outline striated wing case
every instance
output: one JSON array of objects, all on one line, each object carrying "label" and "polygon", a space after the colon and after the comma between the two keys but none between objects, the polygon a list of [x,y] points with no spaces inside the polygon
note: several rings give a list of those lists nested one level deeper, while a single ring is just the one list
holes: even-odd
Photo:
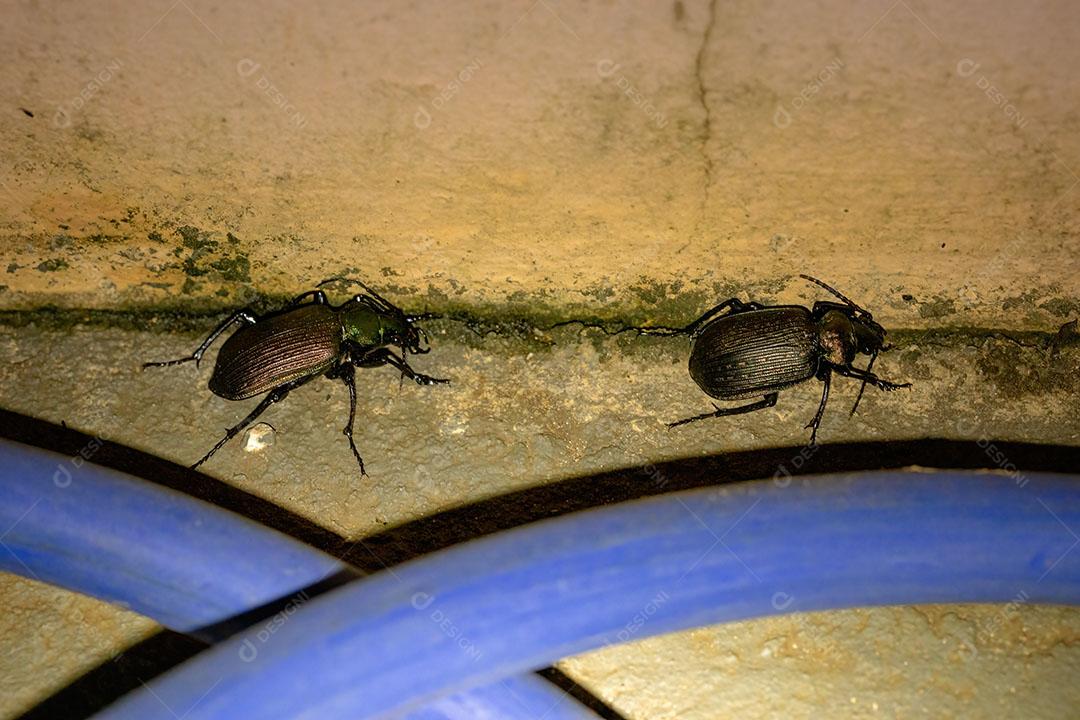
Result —
[{"label": "striated wing case", "polygon": [[341,324],[336,312],[325,305],[310,304],[298,307],[241,328],[226,340],[219,353],[209,387],[217,396],[232,400],[240,400],[266,392],[284,383],[306,376],[323,372],[330,368],[339,354],[342,340]]},{"label": "striated wing case", "polygon": [[707,325],[695,339],[689,362],[689,371],[696,383],[711,397],[726,400],[743,399],[777,391],[813,377],[818,369],[817,331],[809,310],[798,306],[782,306],[725,316]]}]

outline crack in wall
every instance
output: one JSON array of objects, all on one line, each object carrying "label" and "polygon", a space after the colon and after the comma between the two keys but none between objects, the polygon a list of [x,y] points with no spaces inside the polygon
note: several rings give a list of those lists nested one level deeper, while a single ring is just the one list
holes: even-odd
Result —
[{"label": "crack in wall", "polygon": [[702,37],[702,42],[698,50],[695,61],[695,78],[697,83],[698,99],[704,114],[700,148],[702,156],[704,173],[699,224],[699,231],[704,226],[712,181],[713,171],[713,164],[708,149],[711,138],[712,118],[707,96],[707,89],[704,76],[704,65],[716,19],[716,12],[717,0],[710,0],[708,8],[708,18]]}]

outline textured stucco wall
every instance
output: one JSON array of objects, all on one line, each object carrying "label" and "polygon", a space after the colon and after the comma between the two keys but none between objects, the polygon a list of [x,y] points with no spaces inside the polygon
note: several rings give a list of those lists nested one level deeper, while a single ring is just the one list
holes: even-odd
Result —
[{"label": "textured stucco wall", "polygon": [[[341,386],[314,382],[268,414],[278,440],[260,453],[229,445],[204,470],[354,539],[463,503],[590,472],[689,455],[799,445],[819,391],[813,384],[794,389],[767,413],[667,432],[662,423],[708,407],[685,373],[685,343],[544,327],[573,318],[677,324],[732,294],[768,302],[807,302],[821,295],[794,276],[805,271],[837,285],[893,330],[898,347],[876,366],[888,377],[916,383],[909,392],[868,396],[854,421],[844,417],[854,386],[840,384],[821,433],[823,441],[984,437],[1077,445],[1080,347],[1049,341],[1054,330],[1080,313],[1080,84],[1080,6],[1068,3],[816,2],[625,1],[401,2],[0,2],[0,406],[188,464],[249,408],[203,393],[207,366],[137,373],[138,362],[187,353],[224,309],[296,294],[331,274],[363,276],[409,308],[447,311],[458,319],[433,324],[435,351],[416,366],[455,378],[451,387],[398,389],[389,370],[361,374],[361,443],[372,477],[360,484],[339,432],[347,405]],[[1079,702],[1068,681],[1078,665],[1078,613],[1061,608],[962,607],[855,611],[711,628],[566,660],[561,668],[629,717],[834,716],[1061,717]],[[84,598],[2,576],[0,716],[10,718],[153,631],[153,623]],[[513,326],[469,323],[513,317]]]},{"label": "textured stucco wall", "polygon": [[110,308],[235,303],[242,285],[284,294],[347,268],[421,294],[434,304],[519,304],[562,312],[618,315],[655,302],[656,282],[702,298],[745,288],[768,293],[801,269],[831,279],[893,322],[911,326],[941,323],[1052,327],[1078,308],[1077,208],[1080,155],[1076,84],[1078,8],[1068,4],[890,3],[544,2],[348,3],[6,3],[0,94],[7,99],[1,118],[3,307],[55,304]]}]

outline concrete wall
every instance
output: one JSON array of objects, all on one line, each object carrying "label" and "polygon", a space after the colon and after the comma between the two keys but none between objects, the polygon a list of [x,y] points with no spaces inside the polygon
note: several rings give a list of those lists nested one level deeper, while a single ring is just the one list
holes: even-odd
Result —
[{"label": "concrete wall", "polygon": [[705,296],[745,288],[774,291],[800,270],[830,279],[896,324],[994,324],[1048,328],[1076,314],[1079,272],[1076,244],[1080,131],[1076,114],[1079,9],[1069,3],[843,3],[542,2],[368,3],[11,3],[5,14],[0,155],[3,159],[3,306],[151,307],[234,302],[238,284],[285,293],[342,270],[377,277],[432,301],[551,306],[556,312],[620,314],[649,302],[640,291],[659,283]]}]

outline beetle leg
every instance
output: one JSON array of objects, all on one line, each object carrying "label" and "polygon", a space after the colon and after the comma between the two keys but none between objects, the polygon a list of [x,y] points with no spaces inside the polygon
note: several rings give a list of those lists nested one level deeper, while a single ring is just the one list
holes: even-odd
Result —
[{"label": "beetle leg", "polygon": [[241,321],[245,324],[251,325],[256,323],[256,317],[248,310],[241,310],[236,312],[218,326],[190,356],[174,360],[155,362],[145,362],[141,368],[171,366],[194,361],[198,367],[202,356],[212,343],[227,329],[236,322]]},{"label": "beetle leg", "polygon": [[355,371],[353,365],[343,361],[339,366],[334,376],[342,379],[349,391],[350,404],[349,419],[347,424],[342,431],[349,441],[350,448],[360,468],[361,476],[366,476],[364,464],[354,441],[353,432],[356,410]]},{"label": "beetle leg", "polygon": [[241,421],[227,430],[225,436],[205,455],[190,468],[194,470],[205,462],[230,440],[252,423],[271,405],[284,399],[290,391],[308,382],[318,376],[312,375],[282,385],[270,391],[255,408]]},{"label": "beetle leg", "polygon": [[846,367],[835,367],[836,372],[844,376],[858,379],[875,386],[882,390],[889,391],[904,388],[911,387],[911,383],[895,383],[882,379],[870,372],[853,367],[848,366]]},{"label": "beetle leg", "polygon": [[397,356],[388,348],[379,348],[368,353],[359,358],[354,358],[353,362],[359,367],[372,367],[385,364],[391,365],[400,371],[404,377],[411,379],[419,385],[429,385],[450,383],[450,379],[436,378],[417,373],[410,367],[404,359]]},{"label": "beetle leg", "polygon": [[[855,401],[849,414],[849,417],[853,417],[856,412],[859,405],[864,394],[867,381],[864,379],[861,384]],[[871,356],[868,364],[866,370],[867,373],[871,373],[879,351],[875,351]]]},{"label": "beetle leg", "polygon": [[764,307],[757,303],[744,303],[736,298],[732,298],[713,307],[692,323],[683,329],[683,333],[694,336],[715,316],[725,310],[730,309],[729,315],[760,309]]},{"label": "beetle leg", "polygon": [[816,435],[819,427],[822,420],[829,395],[831,375],[831,369],[827,367],[822,370],[820,376],[823,382],[823,392],[819,407],[813,418],[804,428],[812,428],[812,432],[810,442],[810,447],[817,446]]},{"label": "beetle leg", "polygon": [[682,425],[709,418],[716,417],[749,413],[774,406],[777,402],[778,394],[774,392],[767,395],[760,401],[748,405],[730,408],[722,408],[713,403],[716,412],[703,414],[677,421],[668,424],[669,429]]},{"label": "beetle leg", "polygon": [[300,304],[306,297],[313,297],[313,304],[320,305],[324,305],[328,304],[328,298],[323,290],[313,290],[301,294],[289,302],[289,306],[295,306]]},{"label": "beetle leg", "polygon": [[696,335],[697,331],[712,317],[727,309],[731,309],[731,314],[759,309],[764,307],[757,303],[744,303],[736,298],[731,298],[710,309],[697,319],[688,325],[681,328],[660,327],[644,328],[636,328],[639,335],[669,336],[682,335]]}]

